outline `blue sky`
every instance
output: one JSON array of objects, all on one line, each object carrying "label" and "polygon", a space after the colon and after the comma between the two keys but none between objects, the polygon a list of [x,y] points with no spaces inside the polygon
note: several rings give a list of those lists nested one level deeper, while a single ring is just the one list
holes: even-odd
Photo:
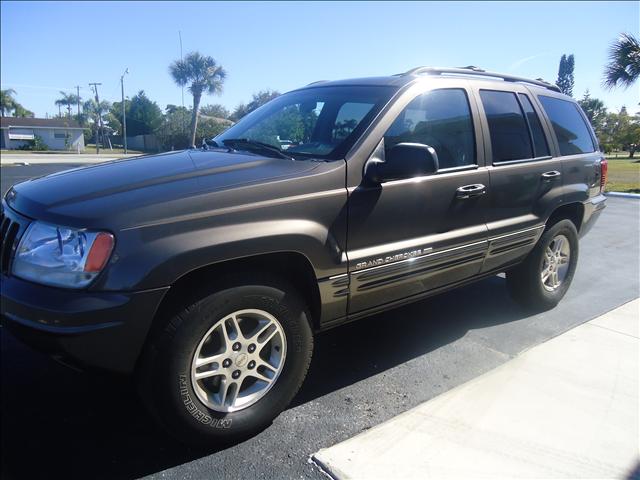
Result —
[{"label": "blue sky", "polygon": [[[581,97],[587,88],[612,110],[626,104],[630,111],[637,111],[640,86],[608,93],[600,87],[609,44],[624,31],[639,35],[640,2],[441,2],[343,2],[308,3],[302,2],[229,3],[181,2],[74,2],[1,2],[1,85],[17,91],[17,100],[40,116],[57,113],[54,103],[59,90],[73,91],[78,84],[84,97],[90,96],[88,82],[102,82],[101,97],[113,102],[120,99],[119,77],[127,66],[131,72],[126,78],[126,95],[131,96],[142,89],[161,106],[181,103],[181,92],[168,75],[168,64],[180,56],[178,30],[182,35],[184,53],[195,50],[214,57],[229,72],[222,96],[203,98],[203,104],[220,103],[230,108],[251,98],[251,93],[268,87],[284,92],[320,79],[334,79],[397,73],[418,65],[457,66],[473,64],[486,69],[555,81],[560,54],[574,53],[576,61],[574,96]],[[192,100],[185,92],[185,104]]]}]

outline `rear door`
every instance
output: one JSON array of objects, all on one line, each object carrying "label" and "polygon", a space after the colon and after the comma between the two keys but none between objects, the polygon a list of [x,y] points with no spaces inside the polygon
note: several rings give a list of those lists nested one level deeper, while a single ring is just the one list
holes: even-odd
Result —
[{"label": "rear door", "polygon": [[483,87],[481,83],[476,92],[482,115],[483,126],[489,140],[484,146],[490,178],[490,205],[488,211],[487,225],[489,234],[489,246],[482,273],[498,269],[518,260],[528,253],[542,233],[546,219],[562,202],[564,172],[561,159],[554,155],[550,132],[545,122],[541,121],[541,112],[530,91],[521,85],[514,85],[503,90],[496,87],[494,82]]}]

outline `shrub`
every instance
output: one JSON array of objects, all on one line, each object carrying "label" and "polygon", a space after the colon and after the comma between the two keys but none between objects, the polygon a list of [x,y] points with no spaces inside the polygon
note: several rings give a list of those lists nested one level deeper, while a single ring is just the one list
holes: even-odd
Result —
[{"label": "shrub", "polygon": [[47,144],[43,140],[41,136],[35,135],[33,140],[17,148],[20,150],[35,151],[45,151],[49,150]]}]

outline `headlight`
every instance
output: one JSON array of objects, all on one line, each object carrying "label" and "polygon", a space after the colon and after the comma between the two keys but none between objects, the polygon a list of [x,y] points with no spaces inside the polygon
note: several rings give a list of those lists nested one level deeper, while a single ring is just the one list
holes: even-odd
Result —
[{"label": "headlight", "polygon": [[95,232],[52,225],[34,221],[29,227],[20,241],[13,263],[12,273],[16,276],[26,280],[53,286],[72,288],[81,288],[87,286],[100,272],[106,264],[112,251],[114,243],[114,238],[112,234],[104,232]]}]

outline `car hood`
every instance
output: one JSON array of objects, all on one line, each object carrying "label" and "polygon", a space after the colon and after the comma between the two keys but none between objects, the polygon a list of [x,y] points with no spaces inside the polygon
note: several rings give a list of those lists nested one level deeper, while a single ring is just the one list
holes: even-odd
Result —
[{"label": "car hood", "polygon": [[118,218],[118,228],[151,220],[162,215],[160,206],[171,209],[171,204],[177,204],[179,209],[190,209],[199,204],[198,197],[209,196],[213,193],[277,179],[297,176],[318,166],[316,162],[291,160],[266,157],[240,152],[190,150],[112,161],[65,171],[29,180],[14,186],[7,194],[5,200],[10,207],[27,217],[73,227],[102,228],[113,223],[113,219]]}]

